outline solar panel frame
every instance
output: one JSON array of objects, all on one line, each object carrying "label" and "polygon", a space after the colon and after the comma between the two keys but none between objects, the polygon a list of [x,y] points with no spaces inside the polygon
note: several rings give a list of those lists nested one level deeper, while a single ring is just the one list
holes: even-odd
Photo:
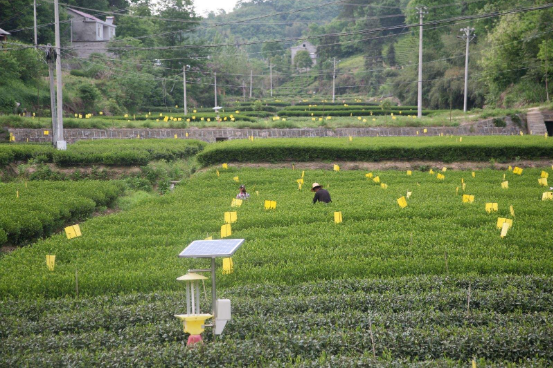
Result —
[{"label": "solar panel frame", "polygon": [[218,239],[216,240],[196,240],[189,244],[179,255],[180,258],[206,258],[227,257],[231,257],[246,239]]}]

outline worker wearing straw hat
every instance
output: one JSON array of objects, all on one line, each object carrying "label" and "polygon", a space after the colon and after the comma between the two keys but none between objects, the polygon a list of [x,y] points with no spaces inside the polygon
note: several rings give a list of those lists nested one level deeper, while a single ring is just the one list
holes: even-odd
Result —
[{"label": "worker wearing straw hat", "polygon": [[327,203],[331,202],[331,198],[329,192],[326,190],[321,187],[323,186],[318,183],[314,183],[313,182],[311,191],[316,193],[313,199],[313,203],[320,202]]}]

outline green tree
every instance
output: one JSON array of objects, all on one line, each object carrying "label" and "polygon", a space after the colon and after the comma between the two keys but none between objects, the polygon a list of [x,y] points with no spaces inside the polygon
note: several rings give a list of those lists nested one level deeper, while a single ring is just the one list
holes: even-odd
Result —
[{"label": "green tree", "polygon": [[313,63],[313,62],[308,51],[303,50],[297,52],[294,58],[294,65],[296,69],[306,69],[312,67]]}]

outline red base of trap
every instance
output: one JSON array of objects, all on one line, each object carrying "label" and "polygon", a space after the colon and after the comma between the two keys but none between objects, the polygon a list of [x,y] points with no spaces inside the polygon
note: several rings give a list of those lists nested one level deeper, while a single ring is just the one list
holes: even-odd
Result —
[{"label": "red base of trap", "polygon": [[187,346],[191,346],[196,344],[199,343],[203,343],[203,341],[201,335],[190,335],[187,342]]}]

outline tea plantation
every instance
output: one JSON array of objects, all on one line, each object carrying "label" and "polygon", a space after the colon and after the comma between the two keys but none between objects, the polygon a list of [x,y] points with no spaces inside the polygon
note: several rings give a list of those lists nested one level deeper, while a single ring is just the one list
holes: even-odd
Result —
[{"label": "tea plantation", "polygon": [[[550,189],[537,181],[553,173],[553,168],[525,168],[520,176],[510,170],[457,171],[435,166],[432,171],[371,171],[292,170],[288,169],[213,167],[202,170],[164,196],[150,198],[126,211],[81,222],[82,237],[69,239],[61,233],[0,257],[0,366],[130,366],[467,366],[474,359],[478,366],[550,366],[553,361],[553,253],[552,200],[541,200]],[[217,275],[218,296],[232,299],[233,318],[220,338],[204,332],[205,346],[186,349],[186,335],[173,315],[186,310],[183,285],[175,280],[189,269],[208,266],[204,261],[176,258],[190,241],[211,236],[218,240],[226,211],[237,211],[237,222],[232,225],[232,237],[247,240],[234,257],[234,273]],[[311,182],[321,183],[332,194],[332,204],[312,204]],[[220,160],[222,148],[262,143],[234,142],[208,147],[203,154],[209,164]],[[230,207],[240,184],[245,184],[251,197],[239,207]],[[506,218],[514,222],[502,238],[497,218]],[[56,254],[55,270],[49,272],[45,262],[46,254]],[[264,200],[277,201],[276,209],[265,210]],[[498,203],[498,211],[486,212],[486,203]],[[343,223],[333,223],[336,211],[342,212]],[[473,202],[464,203],[463,195],[474,195]],[[208,311],[209,304],[202,294],[202,309]],[[406,197],[407,208],[397,204],[400,197]],[[78,272],[78,297],[74,280]]]}]

